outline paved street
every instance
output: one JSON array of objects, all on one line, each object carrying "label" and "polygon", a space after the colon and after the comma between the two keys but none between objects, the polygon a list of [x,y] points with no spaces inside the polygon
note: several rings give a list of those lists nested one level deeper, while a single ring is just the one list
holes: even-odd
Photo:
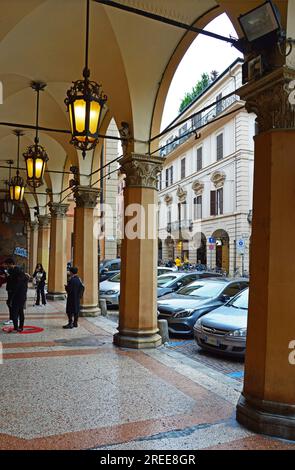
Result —
[{"label": "paved street", "polygon": [[[241,382],[243,381],[244,361],[241,359],[221,356],[212,354],[202,350],[195,342],[193,339],[176,338],[170,338],[170,342],[166,345],[167,349],[173,350],[183,354],[193,360],[200,362],[209,367]],[[119,312],[115,310],[108,310],[108,318],[117,324],[118,321],[118,316]]]}]

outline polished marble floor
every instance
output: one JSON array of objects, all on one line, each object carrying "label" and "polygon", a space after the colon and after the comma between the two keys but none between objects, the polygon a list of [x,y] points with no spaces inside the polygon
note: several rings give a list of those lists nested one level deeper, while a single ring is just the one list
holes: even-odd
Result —
[{"label": "polished marble floor", "polygon": [[[66,322],[64,302],[48,303],[45,308],[33,307],[33,292],[30,291],[26,313],[26,324],[43,328],[42,332],[34,334],[22,334],[4,333],[0,327],[0,340],[2,344],[3,358],[0,368],[1,393],[0,398],[0,449],[119,449],[145,450],[252,449],[295,449],[295,443],[256,435],[246,430],[235,421],[235,407],[243,383],[167,347],[162,347],[157,350],[137,351],[117,348],[112,345],[112,337],[115,327],[113,322],[103,317],[80,319],[79,328],[65,331],[62,327]],[[4,289],[0,289],[0,323],[7,319],[6,294]]]}]

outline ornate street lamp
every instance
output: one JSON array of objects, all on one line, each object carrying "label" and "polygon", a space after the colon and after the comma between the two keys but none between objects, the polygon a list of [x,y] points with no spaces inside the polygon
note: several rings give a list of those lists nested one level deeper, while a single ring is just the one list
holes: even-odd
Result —
[{"label": "ornate street lamp", "polygon": [[2,223],[7,224],[11,221],[10,220],[8,216],[8,215],[3,212],[1,214],[1,219]]},{"label": "ornate street lamp", "polygon": [[39,130],[39,92],[45,90],[46,84],[42,82],[35,82],[35,81],[31,83],[31,87],[36,91],[37,95],[37,101],[36,124],[36,135],[34,140],[34,144],[28,147],[26,151],[23,155],[25,160],[26,165],[27,179],[27,184],[33,188],[37,188],[43,185],[43,180],[46,164],[48,160],[47,154],[44,148],[39,143],[39,138],[38,134]]},{"label": "ornate street lamp", "polygon": [[9,183],[11,179],[11,166],[13,163],[12,159],[6,162],[9,164],[9,179],[5,183],[7,187],[7,193],[4,200],[4,213],[9,216],[14,216],[15,206],[12,200],[11,202],[9,191]]},{"label": "ornate street lamp", "polygon": [[24,134],[19,130],[15,130],[14,133],[17,136],[18,140],[17,161],[17,167],[16,176],[12,178],[9,182],[9,186],[10,200],[16,202],[21,202],[23,199],[25,187],[25,183],[23,178],[19,175],[19,157],[20,141],[20,137]]},{"label": "ornate street lamp", "polygon": [[98,141],[100,120],[102,111],[107,98],[103,93],[100,85],[95,82],[89,80],[90,72],[88,65],[89,24],[90,0],[87,0],[86,19],[86,39],[85,66],[83,72],[83,79],[73,82],[73,86],[67,91],[67,95],[65,102],[69,114],[72,136],[71,143],[78,149],[82,151],[83,158],[85,158],[86,152],[95,148]]}]

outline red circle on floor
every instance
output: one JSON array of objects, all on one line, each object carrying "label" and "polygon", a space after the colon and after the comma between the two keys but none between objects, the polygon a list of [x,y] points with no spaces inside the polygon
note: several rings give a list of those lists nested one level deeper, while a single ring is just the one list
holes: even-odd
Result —
[{"label": "red circle on floor", "polygon": [[[33,334],[42,332],[44,329],[40,327],[35,326],[31,326],[27,325],[28,326],[24,326],[24,328],[22,332],[19,332],[19,334]],[[3,327],[2,330],[3,331],[7,333],[11,333],[14,329],[13,327]]]}]

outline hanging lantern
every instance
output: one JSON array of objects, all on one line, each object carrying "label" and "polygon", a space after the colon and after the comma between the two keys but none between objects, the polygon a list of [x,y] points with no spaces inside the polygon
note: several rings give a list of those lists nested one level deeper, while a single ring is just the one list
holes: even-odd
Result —
[{"label": "hanging lantern", "polygon": [[11,180],[9,185],[10,191],[10,197],[11,201],[20,202],[22,202],[23,199],[25,186],[24,179],[17,174],[12,180]]},{"label": "hanging lantern", "polygon": [[15,130],[14,133],[17,136],[18,140],[17,162],[17,167],[16,176],[9,180],[9,192],[10,200],[16,202],[22,202],[24,194],[25,187],[25,183],[23,178],[19,175],[19,155],[20,141],[20,137],[24,134],[19,130]]},{"label": "hanging lantern", "polygon": [[88,54],[89,32],[89,7],[90,1],[87,0],[86,27],[86,42],[85,65],[83,72],[83,79],[73,82],[73,86],[67,91],[67,95],[65,102],[69,114],[72,137],[71,142],[76,148],[82,151],[83,158],[85,158],[86,152],[95,148],[99,137],[99,127],[102,110],[107,99],[103,93],[100,85],[95,82],[89,80],[90,75],[90,71],[88,67]]},{"label": "hanging lantern", "polygon": [[10,198],[9,181],[10,183],[11,177],[11,167],[13,163],[13,160],[8,160],[7,162],[9,165],[9,177],[8,181],[5,181],[6,189],[6,194],[3,205],[4,207],[4,213],[8,215],[9,216],[13,216],[15,211],[15,206],[13,202]]},{"label": "hanging lantern", "polygon": [[1,214],[1,219],[2,223],[7,224],[9,224],[10,220],[8,216],[8,215],[3,212]]},{"label": "hanging lantern", "polygon": [[13,216],[14,215],[15,207],[15,206],[12,200],[11,200],[9,195],[7,195],[4,201],[4,210],[5,214]]},{"label": "hanging lantern", "polygon": [[36,133],[34,144],[28,147],[26,151],[23,155],[25,160],[27,177],[27,183],[30,187],[37,188],[43,185],[43,180],[46,164],[48,160],[47,154],[44,148],[39,143],[38,130],[39,132],[39,92],[45,90],[46,84],[42,82],[32,82],[31,86],[37,93]]}]

